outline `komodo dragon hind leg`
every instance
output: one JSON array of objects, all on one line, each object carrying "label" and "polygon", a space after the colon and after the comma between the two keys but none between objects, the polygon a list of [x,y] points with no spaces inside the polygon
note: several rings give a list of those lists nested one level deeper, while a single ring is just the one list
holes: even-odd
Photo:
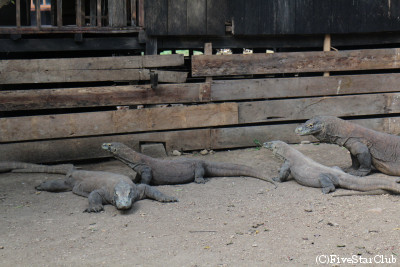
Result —
[{"label": "komodo dragon hind leg", "polygon": [[203,163],[199,162],[197,164],[196,162],[194,180],[195,183],[203,184],[207,181],[204,178],[205,173],[205,169],[203,165]]},{"label": "komodo dragon hind leg", "polygon": [[368,148],[365,144],[358,142],[356,142],[351,144],[346,148],[348,148],[352,156],[352,166],[348,173],[355,176],[364,176],[371,172],[371,167],[372,163],[371,159],[371,155]]},{"label": "komodo dragon hind leg", "polygon": [[138,199],[134,199],[137,200],[145,199],[146,198],[155,200],[161,202],[174,202],[178,201],[178,199],[174,197],[168,196],[164,194],[155,188],[151,186],[143,184],[141,184],[137,186],[137,189],[139,193],[138,195]]},{"label": "komodo dragon hind leg", "polygon": [[271,178],[275,181],[279,182],[283,182],[287,181],[289,177],[291,172],[290,169],[290,162],[286,160],[281,167],[279,173],[279,177],[277,177]]},{"label": "komodo dragon hind leg", "polygon": [[41,191],[56,192],[71,191],[72,189],[70,185],[66,183],[65,179],[59,179],[57,180],[51,180],[43,182],[39,185],[35,187],[35,189]]},{"label": "komodo dragon hind leg", "polygon": [[335,184],[337,184],[337,177],[334,176],[334,175],[327,173],[322,173],[319,178],[320,184],[321,185],[323,194],[327,194],[336,190]]}]

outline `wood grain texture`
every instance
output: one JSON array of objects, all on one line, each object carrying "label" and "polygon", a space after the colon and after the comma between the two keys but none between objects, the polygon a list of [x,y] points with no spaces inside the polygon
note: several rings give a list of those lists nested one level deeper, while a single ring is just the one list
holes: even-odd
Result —
[{"label": "wood grain texture", "polygon": [[327,115],[340,117],[345,116],[377,115],[400,113],[400,93],[388,93],[386,94],[379,94],[357,95],[330,97],[323,97],[295,99],[263,101],[243,102],[239,103],[239,123],[250,123],[276,121],[299,120],[304,120],[319,115]]},{"label": "wood grain texture", "polygon": [[159,84],[155,90],[151,89],[151,85],[140,85],[118,86],[96,87],[52,89],[7,90],[0,91],[0,111],[31,110],[88,107],[115,106],[146,104],[177,103],[182,103],[205,102],[210,100],[210,85],[197,83],[184,84]]},{"label": "wood grain texture", "polygon": [[163,130],[208,127],[213,126],[238,124],[238,108],[236,103],[224,103],[222,104],[211,104],[194,106],[159,108],[148,108],[137,110],[124,110],[97,112],[35,116],[0,118],[0,142],[8,142],[30,140],[48,139],[87,136],[91,136],[124,133]]},{"label": "wood grain texture", "polygon": [[108,0],[108,8],[109,26],[114,27],[122,27],[127,26],[127,9],[126,0]]},{"label": "wood grain texture", "polygon": [[101,149],[101,145],[106,142],[122,142],[138,151],[140,143],[164,143],[168,154],[175,150],[183,151],[198,150],[210,148],[210,129],[198,129],[196,130],[188,130],[161,132],[145,133],[119,135],[92,137],[87,137],[53,140],[24,142],[0,144],[0,161],[18,161],[38,163],[42,163],[91,159],[110,157],[110,154]]},{"label": "wood grain texture", "polygon": [[298,97],[317,96],[326,96],[369,93],[390,92],[400,91],[400,74],[395,73],[389,74],[348,75],[342,76],[318,77],[279,78],[261,79],[220,80],[214,80],[211,85],[211,100],[216,101],[256,99],[264,99]]},{"label": "wood grain texture", "polygon": [[200,55],[192,56],[192,74],[194,77],[205,76],[215,76],[234,75],[257,74],[292,73],[311,72],[323,72],[340,71],[363,70],[390,69],[398,68],[400,63],[400,49],[395,48],[393,49],[375,49],[357,50],[318,52],[289,52],[269,54],[256,54],[240,55],[236,54],[230,55]]}]

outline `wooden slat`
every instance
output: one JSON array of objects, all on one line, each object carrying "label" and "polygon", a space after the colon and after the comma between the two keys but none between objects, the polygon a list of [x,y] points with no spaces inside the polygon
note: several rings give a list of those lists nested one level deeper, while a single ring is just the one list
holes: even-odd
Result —
[{"label": "wooden slat", "polygon": [[21,0],[17,0],[15,1],[16,11],[16,25],[17,27],[21,27]]},{"label": "wooden slat", "polygon": [[168,1],[168,34],[171,35],[184,35],[188,33],[187,28],[187,4],[188,0],[172,0]]},{"label": "wooden slat", "polygon": [[243,102],[239,103],[239,123],[249,123],[274,121],[303,120],[319,115],[344,116],[354,116],[384,114],[400,113],[400,93],[387,93],[385,94],[353,95],[349,96],[326,97],[277,100],[263,101]]},{"label": "wooden slat", "polygon": [[13,27],[0,27],[0,34],[37,34],[60,33],[109,33],[107,34],[116,33],[137,33],[143,29],[139,27],[121,27],[117,28],[111,27],[90,27],[82,26],[84,27],[70,26],[56,27],[45,25],[39,28],[35,27],[25,27],[23,26],[19,28]]},{"label": "wooden slat", "polygon": [[120,135],[64,139],[54,140],[0,144],[0,161],[8,161],[13,160],[17,161],[41,163],[78,160],[101,158],[110,157],[110,154],[101,149],[101,144],[107,142],[122,142],[136,150],[139,151],[139,143],[148,142],[164,143],[166,147],[167,152],[170,153],[174,150],[198,150],[210,148],[210,129],[198,129],[196,130],[190,130],[159,132]]},{"label": "wooden slat", "polygon": [[[295,128],[300,124],[295,123],[291,124],[268,125],[260,126],[237,127],[213,129],[211,131],[211,149],[218,149],[235,148],[255,146],[254,139],[262,143],[266,141],[281,140],[290,143],[299,143],[304,140],[317,141],[314,137],[308,136],[299,136],[294,133]],[[398,125],[399,119],[400,118],[395,117],[391,118],[361,119],[350,120],[352,122],[377,131],[385,132],[396,135],[400,133],[399,127],[395,127],[392,125]]]},{"label": "wooden slat", "polygon": [[137,21],[137,0],[130,0],[130,4],[131,10],[130,8],[131,18],[131,26],[134,26],[138,24]]},{"label": "wooden slat", "polygon": [[211,104],[195,106],[159,108],[149,108],[137,110],[123,110],[99,112],[80,113],[53,115],[1,118],[0,119],[0,142],[8,142],[30,140],[62,138],[72,137],[101,135],[150,131],[176,129],[195,128],[225,125],[237,124],[238,120],[238,109],[236,103],[225,103],[221,104]]},{"label": "wooden slat", "polygon": [[35,6],[36,22],[36,26],[39,30],[41,27],[41,17],[40,4],[40,0],[35,0]]},{"label": "wooden slat", "polygon": [[87,107],[116,106],[125,106],[143,104],[182,103],[204,102],[210,100],[210,88],[209,84],[193,83],[186,83],[182,84],[159,84],[155,90],[151,89],[150,85],[111,86],[105,87],[69,88],[60,89],[20,90],[0,91],[0,111],[27,110],[68,108]]},{"label": "wooden slat", "polygon": [[102,8],[101,4],[102,0],[97,0],[97,26],[100,27],[102,26]]},{"label": "wooden slat", "polygon": [[[169,66],[178,66],[184,64],[184,59],[183,55],[164,55],[162,56],[144,56],[122,57],[86,58],[52,59],[18,60],[6,60],[0,61],[0,80],[2,84],[25,83],[73,82],[94,81],[105,81],[110,80],[114,81],[135,80],[149,80],[149,70],[145,69],[137,69],[139,68]],[[160,82],[176,82],[178,83],[186,81],[187,73],[183,72],[164,71],[158,70]]]},{"label": "wooden slat", "polygon": [[233,75],[256,74],[290,73],[309,72],[320,72],[362,70],[387,69],[392,69],[399,68],[400,64],[400,49],[395,48],[393,49],[380,49],[358,50],[319,52],[295,52],[268,54],[260,54],[240,55],[236,54],[230,55],[212,55],[214,56],[200,55],[192,56],[192,75],[196,77],[201,76],[214,76]]},{"label": "wooden slat", "polygon": [[319,77],[280,78],[262,79],[226,80],[214,80],[211,85],[211,99],[215,101],[238,100],[255,99],[301,97],[312,96],[322,96],[337,95],[358,94],[384,92],[391,92],[400,91],[400,74],[395,73],[389,74],[350,75],[341,76]]},{"label": "wooden slat", "polygon": [[143,27],[145,27],[145,21],[144,4],[144,0],[138,0],[138,26]]},{"label": "wooden slat", "polygon": [[[1,81],[4,84],[13,84],[36,83],[57,83],[80,82],[118,81],[133,81],[150,80],[150,70],[146,69],[123,69],[121,70],[67,70],[37,71],[29,73],[25,72],[10,72],[6,75],[0,73],[0,79],[6,76],[8,77]],[[185,83],[188,73],[184,72],[168,71],[157,70],[154,72],[158,73],[158,82],[175,83]]]},{"label": "wooden slat", "polygon": [[90,0],[90,13],[89,11],[90,19],[90,26],[96,26],[96,18],[97,4],[97,0]]},{"label": "wooden slat", "polygon": [[127,17],[126,0],[108,0],[108,8],[109,26],[114,27],[122,27],[127,26]]},{"label": "wooden slat", "polygon": [[[146,12],[146,16],[145,20],[146,26],[146,34],[150,36],[155,35],[152,33],[156,33],[156,35],[168,35],[168,11],[167,13],[168,7],[168,0],[158,0],[156,1],[144,1],[144,9],[143,13]],[[140,22],[141,15],[139,7],[137,13],[138,14],[137,23],[140,24],[145,22]],[[139,4],[139,0],[138,1]]]},{"label": "wooden slat", "polygon": [[187,4],[187,28],[188,34],[193,35],[205,35],[207,32],[207,0],[197,0],[195,1],[188,1]]},{"label": "wooden slat", "polygon": [[63,26],[63,20],[62,16],[63,12],[62,4],[62,0],[57,0],[57,26],[59,27]]},{"label": "wooden slat", "polygon": [[82,27],[83,24],[82,19],[82,0],[76,0],[76,23],[77,27]]}]

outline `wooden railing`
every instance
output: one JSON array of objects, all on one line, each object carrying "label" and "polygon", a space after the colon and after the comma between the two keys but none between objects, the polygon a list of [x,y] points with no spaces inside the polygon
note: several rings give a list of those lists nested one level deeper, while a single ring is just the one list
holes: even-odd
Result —
[{"label": "wooden railing", "polygon": [[[144,25],[144,7],[143,0],[108,0],[108,8],[105,10],[105,0],[75,0],[75,25],[65,25],[63,18],[65,10],[63,10],[63,0],[51,0],[51,6],[50,11],[51,21],[51,25],[42,25],[42,14],[40,7],[40,0],[33,0],[34,12],[31,13],[35,16],[36,25],[30,25],[30,18],[31,0],[15,0],[16,22],[16,26],[4,26],[0,25],[0,34],[25,34],[48,33],[127,33],[140,31]],[[27,25],[22,25],[21,20],[22,14],[26,14],[27,20]],[[26,10],[21,10],[21,2],[25,1]],[[85,2],[89,2],[88,6]],[[89,7],[88,11],[85,9]]]}]

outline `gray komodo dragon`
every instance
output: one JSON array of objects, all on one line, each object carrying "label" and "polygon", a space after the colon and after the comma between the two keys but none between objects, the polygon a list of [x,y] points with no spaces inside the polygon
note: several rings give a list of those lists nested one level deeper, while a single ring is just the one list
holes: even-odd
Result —
[{"label": "gray komodo dragon", "polygon": [[295,132],[300,135],[312,135],[322,142],[335,144],[347,148],[351,154],[352,166],[348,172],[353,175],[364,176],[370,173],[372,166],[383,173],[390,175],[400,176],[400,137],[372,130],[350,122],[331,116],[317,116],[307,121],[303,124],[296,128]]},{"label": "gray komodo dragon", "polygon": [[74,168],[60,168],[61,165],[50,166],[38,165],[23,169],[14,170],[14,172],[32,173],[36,172],[41,173],[53,173],[66,175],[65,179],[52,180],[46,181],[35,187],[37,190],[53,192],[71,191],[76,194],[88,198],[89,206],[84,212],[99,212],[103,210],[103,204],[109,204],[114,205],[117,209],[122,210],[130,209],[134,202],[140,200],[147,198],[156,200],[162,202],[174,202],[178,200],[174,197],[166,196],[155,188],[145,184],[135,185],[130,178],[124,175],[100,171],[93,171],[77,170]]},{"label": "gray komodo dragon", "polygon": [[400,178],[389,177],[383,179],[379,179],[371,177],[359,177],[348,174],[336,167],[331,168],[318,163],[304,155],[300,152],[281,141],[265,142],[263,146],[273,151],[274,155],[284,160],[284,163],[281,168],[278,177],[273,180],[281,182],[287,181],[291,173],[292,176],[299,184],[310,187],[321,188],[324,194],[335,191],[336,188],[341,188],[359,191],[364,191],[385,193],[390,192],[400,194]]},{"label": "gray komodo dragon", "polygon": [[134,151],[123,143],[103,143],[102,148],[112,153],[114,157],[126,164],[136,172],[141,179],[141,183],[157,185],[174,184],[180,184],[192,182],[201,183],[205,183],[204,177],[243,176],[253,177],[259,179],[275,184],[272,180],[253,168],[248,166],[238,164],[213,162],[196,159],[192,159],[184,158],[176,160],[166,160],[153,158]]}]

